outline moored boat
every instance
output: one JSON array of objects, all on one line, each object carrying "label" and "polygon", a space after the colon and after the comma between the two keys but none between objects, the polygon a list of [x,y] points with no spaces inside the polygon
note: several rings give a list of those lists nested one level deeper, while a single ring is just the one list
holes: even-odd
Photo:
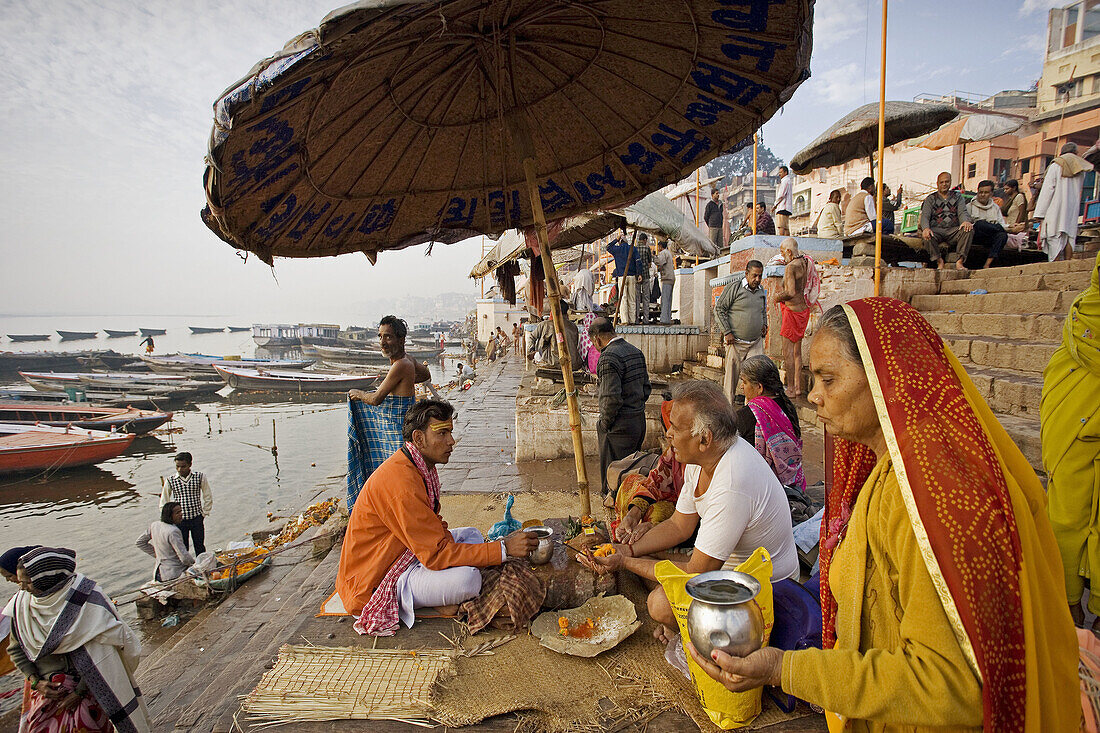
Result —
[{"label": "moored boat", "polygon": [[249,326],[240,327],[228,326],[228,331],[232,333],[247,332],[251,330],[251,327]]},{"label": "moored boat", "polygon": [[190,326],[189,328],[193,334],[201,334],[220,333],[225,331],[225,327],[218,327],[214,328],[208,327],[198,327]]},{"label": "moored boat", "polygon": [[8,334],[9,339],[14,342],[37,342],[49,340],[50,338],[50,334]]},{"label": "moored boat", "polygon": [[161,336],[166,334],[166,329],[156,329],[140,328],[139,331],[141,336],[145,337],[154,336]]},{"label": "moored boat", "polygon": [[155,375],[130,373],[122,374],[59,372],[20,372],[20,376],[32,387],[42,392],[61,392],[73,388],[84,391],[87,398],[92,394],[121,394],[145,396],[151,401],[155,398],[164,400],[193,398],[214,393],[223,387],[219,381],[200,381],[177,375]]},{"label": "moored boat", "polygon": [[0,475],[12,473],[50,470],[95,464],[118,456],[132,444],[136,436],[131,433],[116,433],[72,427],[35,426],[4,424],[0,423]]},{"label": "moored boat", "polygon": [[377,374],[369,375],[325,374],[306,372],[273,371],[262,369],[216,365],[215,369],[227,385],[237,390],[248,391],[289,392],[341,392],[353,389],[372,389],[381,377]]},{"label": "moored boat", "polygon": [[97,338],[98,332],[71,331],[57,330],[57,332],[62,340],[84,340]]},{"label": "moored boat", "polygon": [[105,332],[108,338],[114,338],[135,336],[138,332],[135,330],[120,330],[104,329]]},{"label": "moored boat", "polygon": [[215,365],[222,364],[228,365],[259,366],[266,368],[289,369],[302,369],[314,363],[313,359],[298,360],[254,359],[240,358],[228,359],[218,356],[202,354],[175,354],[160,356],[143,356],[139,357],[155,372],[168,373],[205,372],[213,374]]},{"label": "moored boat", "polygon": [[36,424],[63,427],[67,425],[88,429],[125,432],[141,435],[156,429],[172,418],[173,412],[146,411],[134,408],[81,405],[40,405],[15,402],[0,404],[0,423],[30,425]]}]

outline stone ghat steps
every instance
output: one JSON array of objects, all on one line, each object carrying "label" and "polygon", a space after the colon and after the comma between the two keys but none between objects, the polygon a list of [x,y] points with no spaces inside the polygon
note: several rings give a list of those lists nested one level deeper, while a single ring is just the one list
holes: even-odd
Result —
[{"label": "stone ghat steps", "polygon": [[1030,417],[1038,421],[1043,381],[1041,374],[1023,373],[1014,370],[975,366],[971,364],[963,365],[980,393],[995,413]]},{"label": "stone ghat steps", "polygon": [[[911,305],[918,310],[924,312],[941,312],[970,315],[1066,313],[1078,291],[1044,290],[1029,291],[993,292],[986,294],[960,294],[916,295],[911,298]],[[972,285],[978,285],[971,280]]]},{"label": "stone ghat steps", "polygon": [[1024,373],[1040,375],[1059,346],[1061,342],[1057,340],[1042,341],[979,335],[970,335],[940,334],[958,359],[966,366],[987,367],[1014,370]]},{"label": "stone ghat steps", "polygon": [[1048,342],[1060,341],[1065,313],[1052,312],[1034,313],[962,313],[943,311],[922,311],[922,314],[939,334],[955,334],[961,336],[980,336],[1031,341]]},{"label": "stone ghat steps", "polygon": [[994,271],[997,275],[978,278],[965,278],[945,279],[941,282],[939,292],[943,294],[968,294],[975,289],[983,289],[991,293],[1047,291],[1079,292],[1089,286],[1092,269],[1064,272],[1055,272],[1042,274],[1006,275],[995,269],[990,271],[976,271],[981,273]]}]

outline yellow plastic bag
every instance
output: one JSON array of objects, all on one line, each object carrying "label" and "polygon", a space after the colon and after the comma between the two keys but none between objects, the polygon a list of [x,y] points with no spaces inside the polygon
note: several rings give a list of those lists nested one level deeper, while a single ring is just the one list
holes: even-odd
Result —
[{"label": "yellow plastic bag", "polygon": [[[727,730],[747,726],[761,711],[761,688],[741,693],[732,693],[708,675],[687,655],[688,665],[699,700],[712,722],[717,726]],[[686,582],[696,575],[686,573],[670,561],[662,561],[655,566],[656,577],[663,587],[678,623],[681,640],[686,651],[689,640],[687,628],[687,614],[692,599],[685,589]],[[764,643],[767,644],[774,621],[774,612],[771,582],[772,562],[769,554],[762,546],[735,569],[750,574],[760,582],[762,588],[754,600],[760,607],[764,620]]]}]

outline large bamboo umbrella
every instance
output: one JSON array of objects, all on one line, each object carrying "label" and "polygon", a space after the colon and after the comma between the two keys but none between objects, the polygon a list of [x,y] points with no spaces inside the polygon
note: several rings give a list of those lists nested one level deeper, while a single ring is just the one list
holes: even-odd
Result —
[{"label": "large bamboo umbrella", "polygon": [[[875,102],[859,107],[843,117],[792,158],[791,167],[795,173],[804,174],[814,169],[839,165],[858,158],[872,158],[879,145],[879,103]],[[885,106],[885,147],[931,132],[959,115],[958,110],[950,105],[893,101],[886,101]]]},{"label": "large bamboo umbrella", "polygon": [[[545,221],[636,200],[733,147],[765,122],[809,75],[813,0],[728,4],[699,0],[369,0],[335,10],[314,30],[297,37],[227,90],[215,105],[215,122],[204,180],[208,204],[203,221],[224,240],[270,264],[274,257],[315,257],[362,251],[373,261],[378,252],[429,241],[452,242],[477,234],[534,224],[541,244],[553,317],[563,352],[559,289],[546,238]],[[576,399],[567,352],[562,361],[581,494],[587,509],[587,481]]]}]

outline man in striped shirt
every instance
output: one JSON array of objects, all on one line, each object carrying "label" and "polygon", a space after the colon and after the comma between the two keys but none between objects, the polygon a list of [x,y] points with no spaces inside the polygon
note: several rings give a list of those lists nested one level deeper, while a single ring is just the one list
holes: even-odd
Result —
[{"label": "man in striped shirt", "polygon": [[646,430],[645,405],[651,393],[651,388],[644,353],[616,334],[613,323],[607,318],[596,318],[589,328],[589,335],[600,352],[597,368],[599,417],[597,427],[601,474],[601,485],[604,496],[608,493],[607,470],[610,464],[640,449],[644,441]]}]

